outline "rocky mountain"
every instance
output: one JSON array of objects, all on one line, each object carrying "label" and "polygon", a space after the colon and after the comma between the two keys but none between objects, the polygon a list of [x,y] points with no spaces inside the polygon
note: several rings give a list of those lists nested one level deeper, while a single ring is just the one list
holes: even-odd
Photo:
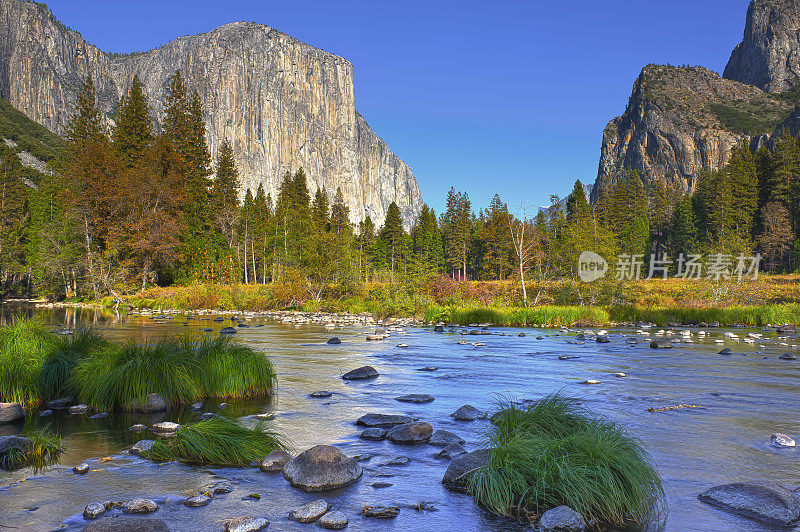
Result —
[{"label": "rocky mountain", "polygon": [[597,199],[602,182],[607,179],[614,183],[632,170],[637,170],[646,183],[664,179],[671,189],[681,193],[691,193],[695,190],[698,176],[702,169],[716,170],[725,165],[734,146],[745,144],[754,150],[785,126],[792,126],[791,116],[800,98],[800,88],[794,89],[796,70],[800,72],[800,0],[752,0],[748,12],[744,39],[734,50],[723,77],[703,67],[646,66],[636,80],[625,113],[609,122],[604,131],[597,179],[591,197]]},{"label": "rocky mountain", "polygon": [[243,190],[257,188],[261,183],[274,198],[285,171],[304,167],[312,194],[316,187],[325,187],[331,196],[341,186],[354,223],[368,216],[381,225],[390,202],[397,202],[406,225],[410,225],[423,205],[418,185],[409,167],[389,150],[354,107],[353,64],[342,58],[307,45],[268,26],[247,22],[229,23],[208,33],[178,38],[152,51],[132,54],[108,54],[91,45],[77,32],[61,24],[45,5],[27,0],[0,0],[0,95],[32,119],[63,135],[84,80],[91,75],[96,84],[99,104],[111,123],[117,102],[136,74],[142,80],[157,119],[163,111],[163,96],[170,77],[179,69],[192,90],[197,90],[203,102],[212,157],[226,137],[231,142],[242,178]]}]

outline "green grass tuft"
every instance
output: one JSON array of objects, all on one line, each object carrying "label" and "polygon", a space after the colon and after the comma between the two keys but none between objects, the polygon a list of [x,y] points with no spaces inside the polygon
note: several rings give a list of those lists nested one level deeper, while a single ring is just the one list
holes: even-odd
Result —
[{"label": "green grass tuft", "polygon": [[58,349],[59,343],[57,336],[47,330],[44,325],[36,321],[23,318],[18,318],[9,326],[0,328],[0,402],[21,402],[26,408],[40,404],[40,373],[47,359]]},{"label": "green grass tuft", "polygon": [[65,450],[61,441],[60,435],[47,429],[43,429],[26,436],[30,441],[30,446],[27,450],[17,447],[4,454],[0,455],[0,468],[8,470],[11,470],[26,466],[33,467],[36,472],[50,465],[57,463],[61,454]]},{"label": "green grass tuft", "polygon": [[181,427],[176,436],[169,438],[159,438],[153,445],[147,456],[154,461],[166,461],[175,460],[188,463],[233,466],[246,466],[255,460],[260,461],[273,450],[285,449],[285,445],[278,434],[265,429],[263,422],[258,423],[251,430],[233,421],[220,417],[206,420]]},{"label": "green grass tuft", "polygon": [[73,378],[73,372],[79,361],[88,356],[109,345],[99,333],[91,329],[83,328],[75,330],[71,335],[66,335],[58,338],[59,344],[55,351],[46,360],[41,370],[39,378],[40,384],[40,391],[42,398],[46,400],[69,396],[75,396],[77,392]]},{"label": "green grass tuft", "polygon": [[234,343],[226,338],[196,340],[185,338],[165,338],[155,342],[129,343],[123,346],[109,345],[80,360],[74,372],[75,383],[81,401],[100,409],[129,408],[136,400],[142,405],[149,393],[158,393],[170,404],[187,404],[204,397],[222,398],[263,397],[275,391],[276,379],[271,363],[264,354]]},{"label": "green grass tuft", "polygon": [[653,463],[639,440],[629,434],[616,423],[598,419],[574,401],[553,394],[525,407],[506,403],[494,418],[489,440],[491,451],[486,464],[471,476],[471,489],[478,502],[492,511],[502,515],[537,517],[548,509],[561,505],[568,505],[589,521],[594,520],[605,526],[620,526],[632,521],[642,525],[654,517],[663,498],[662,485]]}]

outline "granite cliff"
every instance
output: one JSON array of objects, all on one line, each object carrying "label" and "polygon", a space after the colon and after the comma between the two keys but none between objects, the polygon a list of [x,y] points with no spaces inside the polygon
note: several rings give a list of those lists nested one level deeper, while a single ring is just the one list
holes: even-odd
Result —
[{"label": "granite cliff", "polygon": [[647,65],[636,80],[625,113],[609,122],[604,131],[598,172],[591,198],[596,199],[604,180],[617,181],[629,171],[637,170],[647,184],[662,179],[672,189],[680,193],[693,193],[701,169],[717,170],[727,163],[732,147],[744,144],[754,149],[765,143],[770,146],[770,138],[783,127],[791,127],[798,119],[791,116],[800,98],[800,88],[793,89],[800,66],[800,0],[752,0],[748,11],[744,39],[734,50],[723,77],[703,67]]},{"label": "granite cliff", "polygon": [[45,5],[25,0],[0,0],[0,95],[30,118],[63,135],[84,80],[91,75],[96,84],[99,104],[111,123],[117,102],[136,74],[143,83],[157,119],[163,111],[162,99],[170,76],[180,69],[192,91],[196,89],[203,100],[211,152],[214,157],[225,137],[231,141],[245,190],[262,184],[274,196],[285,171],[305,167],[312,195],[317,186],[326,188],[331,196],[341,186],[354,223],[369,216],[380,225],[392,200],[398,204],[405,224],[409,227],[423,205],[419,188],[408,166],[390,151],[354,107],[353,64],[342,58],[312,47],[267,26],[248,22],[231,23],[201,35],[181,37],[148,52],[129,54],[109,54],[91,45],[77,32],[61,24]]}]

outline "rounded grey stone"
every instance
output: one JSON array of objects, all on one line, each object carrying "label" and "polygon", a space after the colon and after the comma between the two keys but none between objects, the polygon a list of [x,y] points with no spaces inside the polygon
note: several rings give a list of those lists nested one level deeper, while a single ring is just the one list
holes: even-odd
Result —
[{"label": "rounded grey stone", "polygon": [[335,510],[326,513],[317,520],[317,525],[324,529],[333,530],[340,530],[346,528],[348,525],[348,519],[342,511]]},{"label": "rounded grey stone", "polygon": [[330,509],[330,505],[325,499],[318,499],[303,506],[295,509],[290,512],[289,518],[302,523],[312,523],[318,519]]},{"label": "rounded grey stone", "polygon": [[363,473],[362,469],[355,460],[344,455],[336,447],[325,445],[318,445],[301,453],[286,464],[283,470],[283,474],[293,487],[309,492],[317,492],[331,490],[343,487],[353,483],[360,479]]}]

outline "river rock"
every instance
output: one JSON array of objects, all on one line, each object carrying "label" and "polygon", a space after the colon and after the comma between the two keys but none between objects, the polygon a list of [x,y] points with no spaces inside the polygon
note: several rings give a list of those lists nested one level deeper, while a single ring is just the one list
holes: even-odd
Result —
[{"label": "river rock", "polygon": [[9,403],[0,403],[0,425],[12,423],[19,421],[24,420],[25,416],[24,410],[21,404],[17,402],[13,402]]},{"label": "river rock", "polygon": [[144,455],[149,452],[155,442],[149,439],[145,439],[139,441],[130,448],[129,452],[135,456],[140,456]]},{"label": "river rock", "polygon": [[605,335],[598,335],[596,339],[596,343],[610,343],[610,339]]},{"label": "river rock", "polygon": [[303,506],[295,509],[290,512],[289,518],[302,523],[313,523],[330,509],[330,505],[325,499],[318,499]]},{"label": "river rock", "polygon": [[49,409],[48,409],[41,411],[39,414],[40,417],[45,417],[49,416],[53,414],[53,411]]},{"label": "river rock", "polygon": [[106,513],[107,509],[104,503],[94,502],[88,504],[85,508],[83,514],[84,518],[92,520],[98,518]]},{"label": "river rock", "polygon": [[442,484],[448,489],[460,493],[467,493],[470,475],[476,470],[484,465],[490,453],[490,449],[481,449],[460,456],[454,459],[449,465],[442,480]]},{"label": "river rock", "polygon": [[179,429],[180,429],[181,425],[176,423],[166,421],[168,422],[160,422],[152,425],[151,430],[155,433],[161,435],[171,435],[176,434]]},{"label": "river rock", "polygon": [[131,409],[137,412],[150,413],[161,412],[167,410],[167,403],[161,395],[156,393],[149,393],[146,397],[144,406],[140,405],[138,399],[134,399],[131,405]]},{"label": "river rock", "polygon": [[468,453],[462,445],[458,443],[450,443],[441,450],[436,456],[443,459],[448,459],[452,460],[458,456]]},{"label": "river rock", "polygon": [[732,349],[728,348],[724,348],[718,352],[718,354],[723,355],[733,355],[733,353]]},{"label": "river rock", "polygon": [[784,360],[797,360],[797,356],[792,353],[788,352],[781,354],[780,358]]},{"label": "river rock", "polygon": [[82,475],[88,473],[90,469],[90,465],[89,464],[85,462],[73,467],[73,472],[76,474],[80,474]]},{"label": "river rock", "polygon": [[371,427],[381,427],[386,428],[413,422],[414,421],[410,416],[402,415],[395,415],[375,413],[369,413],[357,419],[356,425]]},{"label": "river rock", "polygon": [[656,338],[650,342],[650,347],[654,349],[667,349],[673,347],[672,342],[669,338]]},{"label": "river rock", "polygon": [[443,333],[445,329],[443,325],[440,325],[438,324],[434,326],[434,332],[439,333]]},{"label": "river rock", "polygon": [[185,499],[183,502],[184,505],[191,508],[203,507],[209,504],[212,498],[203,494]]},{"label": "river rock", "polygon": [[418,368],[417,371],[432,372],[436,371],[439,369],[437,367],[431,366],[425,366],[427,367]]},{"label": "river rock", "polygon": [[459,436],[447,430],[436,430],[429,439],[428,444],[439,447],[445,447],[450,444],[454,443],[459,444],[464,444],[465,440]]},{"label": "river rock", "polygon": [[102,413],[95,414],[91,416],[90,415],[90,419],[103,419],[109,417],[109,413],[105,412],[100,412]]},{"label": "river rock", "polygon": [[237,518],[227,521],[225,527],[225,532],[257,532],[266,529],[269,525],[269,521],[264,518],[255,518],[243,517],[241,518]]},{"label": "river rock", "polygon": [[389,431],[387,437],[392,443],[401,444],[420,444],[428,442],[432,434],[432,425],[422,422],[415,422],[397,426]]},{"label": "river rock", "polygon": [[782,334],[794,333],[798,331],[795,325],[788,324],[790,325],[782,325],[776,328],[777,332],[777,333]]},{"label": "river rock", "polygon": [[366,517],[381,519],[391,519],[397,517],[400,511],[399,507],[389,506],[365,506],[362,511],[362,515]]},{"label": "river rock", "polygon": [[6,454],[13,449],[22,449],[23,451],[29,448],[32,442],[28,439],[24,437],[13,435],[15,436],[0,436],[0,455]]},{"label": "river rock", "polygon": [[464,405],[451,414],[450,417],[452,417],[458,421],[473,421],[477,419],[485,419],[487,415],[485,412],[479,410],[471,405]]},{"label": "river rock", "polygon": [[94,521],[83,528],[83,532],[169,532],[170,530],[166,523],[162,520],[158,519],[124,516],[117,516],[115,517],[108,517]]},{"label": "river rock", "polygon": [[561,355],[557,358],[560,360],[566,360],[578,359],[582,358],[578,355]]},{"label": "river rock", "polygon": [[284,466],[293,458],[289,453],[279,449],[277,449],[270,452],[263,460],[260,464],[260,468],[263,472],[270,473],[277,473],[282,471]]},{"label": "river rock", "polygon": [[59,398],[49,401],[47,405],[50,409],[56,410],[60,410],[67,409],[71,405],[73,401],[71,397],[62,397],[64,398]]},{"label": "river rock", "polygon": [[152,513],[159,509],[159,506],[153,501],[149,499],[139,498],[129,500],[122,503],[122,509],[124,513],[131,514],[137,514]]},{"label": "river rock", "polygon": [[398,456],[380,465],[387,466],[404,466],[408,465],[411,461],[410,457],[404,456]]},{"label": "river rock", "polygon": [[586,527],[585,521],[581,515],[567,505],[562,505],[544,512],[539,520],[538,524],[540,532],[583,532]]},{"label": "river rock", "polygon": [[521,332],[516,336],[521,337],[526,337],[526,334],[523,332]]},{"label": "river rock", "polygon": [[318,445],[303,452],[287,463],[283,470],[283,474],[293,487],[309,492],[317,492],[331,490],[349,485],[361,478],[363,471],[355,460],[344,455],[336,447],[325,445]]},{"label": "river rock", "polygon": [[397,401],[410,403],[421,404],[429,403],[434,401],[436,399],[434,397],[428,394],[407,394],[396,398]]},{"label": "river rock", "polygon": [[317,520],[317,525],[324,529],[335,530],[340,530],[346,528],[348,525],[348,520],[343,512],[337,510],[326,513]]},{"label": "river rock", "polygon": [[360,437],[362,439],[372,441],[380,441],[386,438],[387,432],[386,430],[380,427],[371,427],[373,428],[368,428],[361,432]]},{"label": "river rock", "polygon": [[233,489],[233,485],[226,481],[217,483],[209,488],[215,495],[232,493]]},{"label": "river rock", "polygon": [[69,407],[69,413],[74,415],[78,415],[85,414],[88,410],[88,406],[84,404],[78,404],[80,405],[76,405]]},{"label": "river rock", "polygon": [[365,366],[352,370],[346,373],[342,376],[342,379],[347,380],[363,380],[375,378],[379,376],[378,371],[374,368],[370,366]]},{"label": "river rock", "polygon": [[789,436],[785,434],[779,433],[773,433],[771,436],[771,445],[778,447],[796,447],[796,443],[794,439]]},{"label": "river rock", "polygon": [[367,335],[366,338],[367,341],[381,341],[385,339],[385,335],[376,334],[374,335]]},{"label": "river rock", "polygon": [[328,398],[332,396],[332,392],[328,391],[315,391],[310,394],[310,397],[315,398]]},{"label": "river rock", "polygon": [[229,327],[225,327],[220,330],[220,334],[236,334],[237,330],[236,328],[228,326]]},{"label": "river rock", "polygon": [[711,488],[698,496],[699,500],[731,512],[747,516],[763,522],[781,526],[790,526],[800,520],[800,498],[792,491],[774,482],[768,481],[749,481],[718,486]]},{"label": "river rock", "polygon": [[340,339],[337,337],[331,337],[326,343],[329,345],[338,345],[342,343]]}]

